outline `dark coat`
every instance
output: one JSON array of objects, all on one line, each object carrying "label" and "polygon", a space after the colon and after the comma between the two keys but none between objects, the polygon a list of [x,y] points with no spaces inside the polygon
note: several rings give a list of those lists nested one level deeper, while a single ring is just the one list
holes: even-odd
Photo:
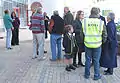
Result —
[{"label": "dark coat", "polygon": [[17,17],[11,19],[16,19],[14,20],[13,20],[12,24],[14,28],[19,28],[20,22],[19,18]]},{"label": "dark coat", "polygon": [[72,25],[74,18],[70,11],[64,16],[64,25]]},{"label": "dark coat", "polygon": [[79,48],[84,50],[84,43],[83,36],[84,38],[82,28],[82,24],[80,20],[75,20],[73,23],[74,32],[75,34],[75,38],[77,45]]},{"label": "dark coat", "polygon": [[75,39],[73,35],[70,36],[68,33],[65,33],[63,39],[63,46],[65,49],[65,53],[69,55],[71,55],[73,53],[73,49],[75,46]]},{"label": "dark coat", "polygon": [[51,17],[51,18],[54,22],[53,28],[51,33],[54,34],[63,34],[64,28],[64,21],[59,15],[55,15]]},{"label": "dark coat", "polygon": [[107,30],[108,36],[107,41],[103,44],[102,49],[102,53],[100,61],[100,65],[103,67],[108,68],[113,68],[117,67],[117,46],[118,46],[116,34],[116,27],[114,21],[111,21],[107,23]]}]

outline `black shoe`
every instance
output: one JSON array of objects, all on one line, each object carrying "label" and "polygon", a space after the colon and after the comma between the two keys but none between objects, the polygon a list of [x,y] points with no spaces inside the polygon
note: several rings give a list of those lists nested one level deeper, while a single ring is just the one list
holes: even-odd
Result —
[{"label": "black shoe", "polygon": [[37,51],[37,55],[39,55],[39,51]]},{"label": "black shoe", "polygon": [[44,51],[44,53],[47,53],[47,51]]},{"label": "black shoe", "polygon": [[62,51],[65,51],[65,49],[62,49]]},{"label": "black shoe", "polygon": [[78,63],[78,67],[79,66],[85,67],[86,66],[82,64],[84,63]]},{"label": "black shoe", "polygon": [[20,44],[15,44],[18,45]]},{"label": "black shoe", "polygon": [[104,75],[113,75],[113,73],[111,72],[105,72]]},{"label": "black shoe", "polygon": [[15,44],[10,44],[13,46],[15,46]]},{"label": "black shoe", "polygon": [[69,72],[71,71],[71,70],[67,65],[65,69],[65,70]]},{"label": "black shoe", "polygon": [[10,47],[11,48],[6,48],[9,50],[14,49]]},{"label": "black shoe", "polygon": [[77,64],[73,64],[74,67],[78,68],[78,65]]},{"label": "black shoe", "polygon": [[69,66],[70,69],[75,70],[76,68],[72,65]]},{"label": "black shoe", "polygon": [[109,70],[104,70],[104,72],[109,72]]},{"label": "black shoe", "polygon": [[32,57],[32,59],[36,59],[38,57],[34,56],[36,57]]}]

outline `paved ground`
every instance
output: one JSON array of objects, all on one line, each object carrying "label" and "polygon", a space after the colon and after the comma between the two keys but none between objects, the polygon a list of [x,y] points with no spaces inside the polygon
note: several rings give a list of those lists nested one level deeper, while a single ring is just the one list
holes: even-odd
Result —
[{"label": "paved ground", "polygon": [[[51,54],[50,52],[49,41],[46,41],[46,46],[45,46],[48,52],[45,56],[48,58],[44,61],[33,60],[31,59],[32,53],[32,43],[31,38],[32,40],[32,34],[26,30],[21,30],[20,33],[20,37],[21,43],[20,41],[20,46],[17,46],[13,47],[13,50],[9,51],[5,49],[5,41],[4,39],[0,39],[0,83],[120,83],[120,66],[118,65],[119,67],[115,69],[114,75],[112,76],[105,76],[103,75],[101,80],[97,81],[93,81],[93,67],[91,70],[91,76],[89,80],[84,79],[83,74],[84,76],[84,67],[81,67],[77,69],[76,70],[69,73],[64,70],[65,66],[66,65],[62,62],[64,61],[52,62],[49,61],[49,57]],[[118,57],[118,63],[120,63],[120,57]],[[101,73],[103,73],[103,69],[101,67]]]}]

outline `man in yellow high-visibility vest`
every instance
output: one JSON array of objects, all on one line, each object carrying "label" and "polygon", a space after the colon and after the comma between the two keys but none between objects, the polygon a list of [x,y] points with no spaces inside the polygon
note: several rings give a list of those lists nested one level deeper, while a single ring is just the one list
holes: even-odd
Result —
[{"label": "man in yellow high-visibility vest", "polygon": [[85,49],[85,56],[86,60],[85,65],[85,78],[88,79],[90,75],[90,71],[91,59],[93,59],[94,67],[94,80],[97,80],[101,78],[100,71],[100,66],[99,62],[101,54],[101,46],[104,41],[105,43],[106,37],[107,39],[107,34],[106,29],[104,25],[104,22],[103,21],[99,19],[99,12],[98,8],[94,7],[91,9],[91,14],[89,18],[84,19],[82,26],[83,26],[84,39]]}]

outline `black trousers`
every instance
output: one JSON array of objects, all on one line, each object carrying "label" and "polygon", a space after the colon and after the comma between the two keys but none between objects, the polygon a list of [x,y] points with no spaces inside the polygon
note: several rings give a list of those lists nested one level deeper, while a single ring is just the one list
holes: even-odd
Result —
[{"label": "black trousers", "polygon": [[14,30],[12,32],[12,37],[11,44],[14,45],[18,45],[19,43],[19,28],[14,28]]},{"label": "black trousers", "polygon": [[78,65],[80,65],[82,62],[81,58],[82,60],[82,51],[76,46],[75,45],[73,52],[73,64],[77,64],[76,61],[77,55],[78,53]]},{"label": "black trousers", "polygon": [[45,30],[45,39],[49,38],[48,37],[47,30]]}]

